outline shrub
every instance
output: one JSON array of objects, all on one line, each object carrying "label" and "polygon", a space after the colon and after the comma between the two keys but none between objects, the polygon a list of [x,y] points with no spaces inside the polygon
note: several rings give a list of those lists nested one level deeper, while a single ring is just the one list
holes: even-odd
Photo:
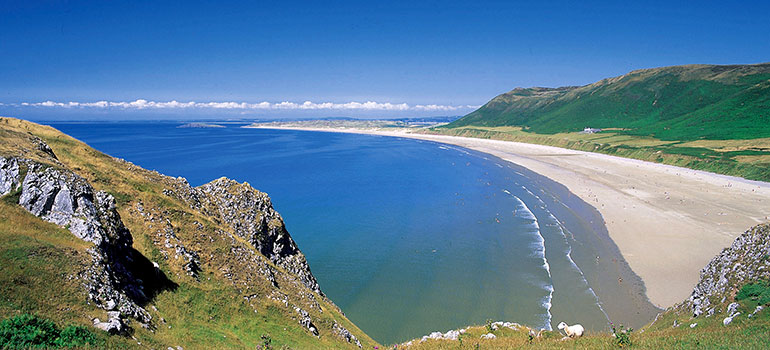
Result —
[{"label": "shrub", "polygon": [[623,325],[620,325],[618,329],[611,323],[611,328],[615,339],[614,341],[617,346],[621,348],[631,346],[632,342],[630,338],[630,335],[633,330],[632,328],[625,329]]},{"label": "shrub", "polygon": [[80,347],[89,344],[95,345],[100,343],[99,339],[90,330],[85,327],[72,325],[66,327],[61,331],[60,336],[56,343],[57,346],[68,347],[76,346]]},{"label": "shrub", "polygon": [[272,344],[272,340],[269,334],[262,334],[260,337],[262,341],[262,344],[257,345],[257,349],[260,350],[271,350],[273,349]]},{"label": "shrub", "polygon": [[54,323],[48,320],[42,319],[32,315],[26,314],[22,314],[0,322],[0,345],[4,348],[44,347],[52,345],[59,335],[59,331]]},{"label": "shrub", "polygon": [[770,303],[770,282],[766,281],[758,281],[755,283],[750,283],[743,286],[735,296],[735,300],[738,301],[748,299],[756,301],[761,305],[768,304]]},{"label": "shrub", "polygon": [[56,324],[49,320],[38,317],[34,315],[22,314],[13,317],[0,322],[0,348],[5,349],[36,348],[66,347],[83,346],[87,344],[95,345],[99,345],[101,342],[93,333],[84,327],[78,326],[68,326],[63,331],[58,328]]}]

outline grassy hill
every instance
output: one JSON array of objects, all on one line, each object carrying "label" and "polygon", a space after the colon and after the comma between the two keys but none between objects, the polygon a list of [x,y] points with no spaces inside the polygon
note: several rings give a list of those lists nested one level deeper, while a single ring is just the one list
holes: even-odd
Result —
[{"label": "grassy hill", "polygon": [[[535,143],[657,162],[770,182],[770,63],[751,65],[688,65],[639,70],[617,77],[605,79],[585,86],[554,88],[518,88],[496,97],[475,111],[452,123],[424,131],[430,133]],[[586,127],[602,129],[598,134],[579,133]]]},{"label": "grassy hill", "polygon": [[554,88],[518,88],[496,97],[477,110],[452,123],[448,127],[473,126],[521,126],[532,132],[548,134],[581,130],[586,127],[599,128],[617,128],[630,135],[651,136],[662,140],[735,139],[752,139],[770,136],[770,62],[765,64],[724,66],[708,65],[690,65],[638,70],[619,77],[605,79],[586,86]]}]

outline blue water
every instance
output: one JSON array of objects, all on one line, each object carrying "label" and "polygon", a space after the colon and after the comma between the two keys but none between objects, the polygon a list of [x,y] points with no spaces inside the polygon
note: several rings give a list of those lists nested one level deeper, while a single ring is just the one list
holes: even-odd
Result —
[{"label": "blue water", "polygon": [[236,126],[213,129],[178,128],[172,123],[52,123],[54,127],[106,153],[171,176],[183,176],[195,187],[222,176],[248,183],[269,194],[291,233],[306,257],[324,292],[365,332],[382,343],[402,342],[437,330],[444,331],[472,324],[483,324],[486,319],[515,321],[535,327],[551,328],[557,321],[579,319],[584,325],[600,327],[609,320],[591,284],[594,255],[601,254],[592,251],[576,257],[572,247],[594,245],[576,240],[574,233],[592,230],[576,204],[569,204],[568,194],[547,191],[535,176],[518,167],[477,152],[431,142],[365,135],[240,128]]}]

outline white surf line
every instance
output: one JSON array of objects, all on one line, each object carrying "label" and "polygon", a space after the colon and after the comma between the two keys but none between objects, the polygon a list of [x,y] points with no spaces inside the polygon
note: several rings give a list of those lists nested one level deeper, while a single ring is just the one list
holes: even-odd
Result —
[{"label": "white surf line", "polygon": [[535,194],[526,187],[522,185],[521,188],[525,190],[527,192],[534,197],[543,204],[545,204],[539,196]]},{"label": "white surf line", "polygon": [[568,240],[565,230],[568,231],[561,221],[559,220],[549,211],[549,216],[556,222],[560,232],[568,248],[567,254],[566,255],[573,268],[580,274],[581,278],[588,289],[595,299],[595,303],[598,308],[604,315],[608,322],[612,323],[612,321],[604,309],[598,296],[590,285],[585,276],[582,270],[574,261],[571,256],[572,247]]},{"label": "white surf line", "polygon": [[[450,149],[462,153],[466,155],[469,155],[472,154],[465,149],[461,147],[456,146],[449,144],[444,144],[439,142],[433,141],[431,142],[435,142],[440,145],[445,145],[446,149]],[[443,146],[438,146],[441,147]]]},{"label": "white surf line", "polygon": [[552,315],[550,311],[552,304],[553,292],[554,294],[553,280],[551,275],[550,266],[546,257],[546,253],[545,240],[540,231],[540,227],[537,219],[533,212],[529,208],[522,200],[505,189],[504,191],[512,196],[521,205],[524,210],[524,215],[521,217],[532,220],[537,233],[538,241],[538,252],[543,261],[543,267],[546,271],[550,284],[543,286],[543,289],[547,291],[548,295],[542,300],[542,306],[546,308],[546,320],[544,328],[550,331],[552,330],[551,321],[552,323]]},{"label": "white surf line", "polygon": [[[599,309],[604,315],[608,322],[611,322],[611,320],[606,312],[602,307],[600,299],[588,282],[582,270],[574,261],[571,256],[572,247],[568,240],[565,230],[569,232],[564,224],[559,220],[548,210],[543,207],[543,209],[547,211],[550,218],[556,222],[560,232],[563,237],[568,248],[569,249],[566,255],[572,266],[580,275],[587,288],[593,296],[596,302],[595,303]],[[536,198],[541,203],[545,206],[545,202],[540,197],[536,195],[524,186],[521,186],[524,190]],[[555,198],[554,199],[556,202],[569,209],[565,204]]]}]

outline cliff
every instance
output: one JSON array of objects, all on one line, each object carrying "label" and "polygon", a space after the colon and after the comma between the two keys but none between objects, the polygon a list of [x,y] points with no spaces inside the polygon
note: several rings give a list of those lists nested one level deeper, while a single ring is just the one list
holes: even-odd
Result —
[{"label": "cliff", "polygon": [[[28,278],[28,259],[2,261],[18,268],[17,272],[1,271],[13,281],[0,284],[4,300],[0,305],[0,319],[24,311],[65,323],[86,324],[114,334],[124,343],[161,348],[180,346],[187,348],[219,347],[234,348],[253,348],[257,345],[285,346],[290,347],[358,348],[374,342],[354,326],[322,292],[304,256],[286,229],[282,218],[273,208],[268,195],[244,184],[224,178],[193,188],[183,178],[172,178],[105,155],[53,129],[20,120],[1,118],[0,123],[0,192],[4,214],[24,210],[0,220],[3,243],[0,254],[10,254],[8,249],[21,249],[21,256],[34,256],[41,247],[27,241],[34,235],[36,241],[70,261],[58,271],[42,271],[45,279],[32,286],[11,282]],[[71,238],[24,230],[35,220],[43,220],[69,232]],[[25,296],[39,297],[44,291],[72,295],[70,299],[57,297],[54,309],[23,300]],[[41,264],[62,265],[43,256]],[[75,249],[64,249],[62,239]]]},{"label": "cliff", "polygon": [[689,299],[676,306],[676,310],[689,311],[695,318],[702,315],[709,316],[726,311],[735,298],[741,286],[759,281],[770,281],[770,224],[764,224],[753,227],[737,238],[730,247],[725,248],[718,256],[714,257],[701,272],[701,276]]}]

